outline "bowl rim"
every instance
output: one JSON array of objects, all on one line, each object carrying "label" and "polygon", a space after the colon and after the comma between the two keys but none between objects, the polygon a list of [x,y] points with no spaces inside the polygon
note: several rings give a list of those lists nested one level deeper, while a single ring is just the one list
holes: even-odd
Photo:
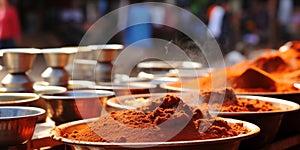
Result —
[{"label": "bowl rim", "polygon": [[[201,63],[194,61],[180,61],[168,60],[164,61],[160,60],[156,60],[152,61],[145,61],[138,64],[137,67],[143,69],[176,69],[201,69],[203,65]],[[189,64],[186,64],[187,63]]]},{"label": "bowl rim", "polygon": [[237,95],[237,98],[244,98],[252,100],[258,100],[267,102],[271,102],[273,104],[282,104],[290,108],[287,109],[289,110],[278,110],[270,111],[252,112],[218,112],[218,114],[223,116],[228,115],[245,115],[262,114],[271,114],[282,113],[286,113],[296,111],[300,109],[300,105],[294,102],[277,98],[267,97],[261,96],[243,95]]},{"label": "bowl rim", "polygon": [[[1,101],[0,99],[0,107],[1,105],[4,106],[2,105],[13,104],[17,104],[26,103],[38,100],[41,97],[38,94],[34,93],[0,93],[0,97],[5,96],[20,97],[24,97],[24,99],[19,100],[7,101]],[[29,98],[25,98],[26,97],[31,97]]]},{"label": "bowl rim", "polygon": [[95,45],[88,45],[87,47],[91,48],[93,51],[102,50],[114,50],[112,51],[116,50],[120,50],[124,49],[124,45],[122,44],[97,44]]},{"label": "bowl rim", "polygon": [[55,140],[70,144],[80,145],[91,146],[102,146],[100,147],[109,146],[116,146],[120,147],[133,146],[149,146],[154,145],[158,147],[177,146],[178,144],[187,146],[189,145],[206,144],[210,144],[235,140],[240,140],[252,137],[256,135],[260,132],[260,128],[256,125],[252,123],[245,121],[234,119],[228,118],[216,117],[228,122],[229,123],[243,123],[243,126],[248,127],[246,128],[250,130],[250,132],[231,137],[221,138],[211,139],[201,140],[181,141],[161,142],[146,142],[140,143],[142,142],[122,143],[118,143],[98,142],[89,142],[74,140],[69,139],[59,136],[58,132],[64,129],[72,126],[77,125],[88,123],[96,120],[99,118],[93,118],[89,119],[70,122],[54,127],[50,132],[50,137]]},{"label": "bowl rim", "polygon": [[[224,116],[241,115],[246,115],[265,114],[285,113],[286,113],[299,110],[300,109],[300,105],[294,102],[286,100],[275,98],[259,96],[245,95],[236,95],[238,99],[239,98],[244,98],[252,100],[256,100],[270,102],[273,104],[282,104],[289,108],[287,109],[289,110],[283,110],[267,111],[255,112],[251,111],[239,112],[214,112],[210,111],[210,113]],[[174,93],[170,92],[168,93],[163,93],[137,94],[121,96],[110,98],[106,101],[106,105],[112,107],[119,109],[135,109],[135,107],[128,106],[120,104],[113,102],[113,100],[118,99],[122,101],[123,100],[126,98],[133,98],[131,97],[137,98],[141,97],[158,96],[163,96],[167,94],[189,94],[191,93],[187,93],[181,92],[183,93],[178,92]]]},{"label": "bowl rim", "polygon": [[46,111],[44,109],[36,107],[22,106],[0,106],[0,109],[15,109],[30,110],[36,111],[36,113],[35,114],[25,115],[10,117],[0,117],[0,121],[5,120],[17,119],[24,118],[37,117],[42,115],[46,113]]},{"label": "bowl rim", "polygon": [[[241,95],[249,95],[264,96],[281,95],[285,95],[300,94],[300,91],[293,91],[277,92],[241,92],[235,91],[236,94]],[[199,90],[197,89],[190,89],[188,88],[176,87],[169,84],[179,83],[177,82],[173,82],[171,83],[163,83],[159,84],[159,87],[164,89],[169,90],[180,92],[199,92]]]},{"label": "bowl rim", "polygon": [[67,88],[60,86],[54,86],[40,85],[34,84],[33,86],[34,92],[38,94],[47,93],[53,93],[62,92],[66,92],[67,90]]},{"label": "bowl rim", "polygon": [[60,48],[67,49],[77,49],[77,52],[89,52],[93,50],[87,46],[65,46]]},{"label": "bowl rim", "polygon": [[47,48],[41,49],[41,53],[46,54],[73,54],[78,52],[78,49],[74,48],[61,47],[59,48]]},{"label": "bowl rim", "polygon": [[109,99],[105,101],[107,106],[113,107],[119,109],[136,109],[136,107],[134,107],[123,105],[113,102],[113,100],[118,99],[120,99],[122,101],[126,99],[127,98],[135,98],[144,97],[155,96],[153,97],[163,96],[167,94],[190,94],[188,93],[178,93],[180,92],[173,93],[169,92],[171,93],[150,93],[140,94],[124,95],[114,97],[110,98]]},{"label": "bowl rim", "polygon": [[92,85],[89,86],[90,89],[94,89],[109,90],[130,90],[147,89],[153,89],[157,87],[157,84],[150,84],[150,82],[131,82],[125,83],[127,82],[123,83],[113,83],[107,82],[109,83],[103,83],[102,81],[102,86],[100,82],[100,84]]},{"label": "bowl rim", "polygon": [[0,53],[2,57],[5,53],[17,53],[32,54],[37,54],[41,53],[41,49],[35,48],[7,48],[5,49],[1,49],[1,52]]},{"label": "bowl rim", "polygon": [[[40,94],[40,97],[47,100],[52,100],[56,99],[57,100],[61,99],[66,100],[73,100],[78,98],[82,99],[95,98],[101,98],[113,96],[115,95],[115,92],[106,90],[72,90],[70,91],[63,92],[51,93],[46,93]],[[91,93],[91,95],[85,96],[87,95],[81,96],[55,96],[52,94],[58,94],[71,93],[73,92],[77,93],[75,92]]]}]

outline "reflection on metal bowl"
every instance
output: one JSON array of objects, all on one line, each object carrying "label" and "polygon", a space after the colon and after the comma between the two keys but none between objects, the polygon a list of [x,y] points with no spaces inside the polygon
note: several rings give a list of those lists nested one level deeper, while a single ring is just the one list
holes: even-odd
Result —
[{"label": "reflection on metal bowl", "polygon": [[67,131],[71,131],[72,133],[72,128],[79,125],[86,126],[86,123],[92,122],[99,118],[93,118],[95,119],[83,120],[77,121],[64,124],[61,125],[52,130],[50,134],[53,139],[72,145],[76,150],[87,150],[100,149],[107,150],[105,149],[113,150],[133,148],[148,149],[150,150],[155,149],[155,150],[160,149],[169,150],[178,149],[182,150],[203,149],[226,149],[237,150],[241,141],[241,140],[249,138],[259,133],[260,130],[259,127],[251,123],[243,121],[232,119],[228,119],[222,118],[229,123],[243,123],[244,127],[245,127],[251,131],[246,134],[241,134],[237,136],[225,138],[212,139],[202,140],[182,141],[166,142],[155,142],[133,143],[117,143],[95,142],[89,142],[72,140],[65,138],[60,134],[62,130]]},{"label": "reflection on metal bowl", "polygon": [[39,97],[37,94],[31,93],[0,93],[0,106],[27,106],[40,98]]},{"label": "reflection on metal bowl", "polygon": [[115,92],[100,90],[77,90],[73,91],[69,91],[61,93],[41,94],[41,97],[46,100],[47,104],[47,107],[48,117],[54,121],[56,125],[72,121],[77,120],[88,118],[99,117],[101,114],[103,105],[102,103],[109,97],[113,96]]},{"label": "reflection on metal bowl", "polygon": [[15,106],[0,106],[0,147],[3,146],[9,146],[23,144],[27,143],[31,139],[34,132],[35,127],[37,119],[37,117],[45,113],[45,110],[38,108],[33,107]]}]

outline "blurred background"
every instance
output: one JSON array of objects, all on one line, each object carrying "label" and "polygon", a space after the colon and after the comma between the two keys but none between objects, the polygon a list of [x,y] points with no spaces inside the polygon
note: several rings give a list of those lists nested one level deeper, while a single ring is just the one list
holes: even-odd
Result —
[{"label": "blurred background", "polygon": [[[212,33],[218,40],[222,47],[224,55],[234,50],[244,53],[248,51],[255,50],[262,48],[277,48],[282,45],[287,41],[300,39],[300,1],[294,0],[162,0],[154,2],[163,2],[172,4],[185,9],[191,12],[203,21],[210,28]],[[146,0],[124,0],[120,1],[102,0],[44,0],[40,1],[32,0],[8,0],[11,6],[16,8],[19,19],[21,32],[20,35],[20,40],[16,43],[15,47],[33,47],[40,48],[51,47],[74,46],[78,45],[83,35],[90,26],[102,16],[120,7],[133,3],[142,2],[146,2]],[[149,25],[143,29],[145,35],[170,40],[180,40],[184,37],[180,34],[165,26]],[[138,13],[143,16],[153,19],[163,18],[166,21],[176,23],[176,18],[172,18],[169,11],[157,6],[133,10],[131,13]],[[134,40],[126,35],[127,29],[111,39],[110,43],[119,43],[127,45]],[[198,28],[192,25],[188,28]],[[189,20],[182,14],[183,19]],[[130,10],[128,14],[130,17]]]}]

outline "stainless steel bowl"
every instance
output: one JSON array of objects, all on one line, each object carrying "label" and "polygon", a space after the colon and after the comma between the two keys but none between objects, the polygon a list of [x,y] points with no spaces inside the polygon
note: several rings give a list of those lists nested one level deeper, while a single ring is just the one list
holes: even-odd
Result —
[{"label": "stainless steel bowl", "polygon": [[3,55],[3,59],[4,65],[6,69],[9,73],[24,73],[31,69],[32,66],[36,56],[40,51],[39,49],[31,48],[15,48],[11,49],[4,49]]},{"label": "stainless steel bowl", "polygon": [[10,106],[0,106],[0,147],[3,146],[10,146],[15,145],[24,144],[31,140],[32,136],[34,132],[37,119],[38,116],[44,114],[45,110],[38,108],[32,107]]},{"label": "stainless steel bowl", "polygon": [[47,113],[48,117],[54,121],[56,125],[76,120],[84,119],[89,118],[98,117],[101,115],[103,106],[103,101],[104,101],[109,97],[113,96],[115,94],[114,93],[110,91],[98,90],[76,90],[74,91],[68,91],[61,93],[41,94],[41,97],[46,100],[47,104]]},{"label": "stainless steel bowl", "polygon": [[284,116],[289,115],[289,114],[300,110],[298,109],[300,108],[298,104],[293,102],[280,99],[267,97],[257,96],[246,96],[239,95],[238,98],[244,98],[252,100],[258,99],[257,100],[269,102],[273,105],[278,107],[282,109],[278,111],[255,112],[221,112],[220,111],[219,116],[223,117],[227,117],[231,118],[244,120],[253,123],[257,125],[261,128],[261,133],[257,136],[253,138],[248,140],[242,141],[241,146],[242,149],[255,149],[262,148],[273,141],[278,134],[278,132],[282,123]]},{"label": "stainless steel bowl", "polygon": [[[282,122],[278,132],[278,138],[284,138],[288,136],[293,135],[296,133],[300,133],[300,110],[297,110],[284,115],[283,119],[282,117]],[[252,93],[254,94],[248,93],[243,93],[243,95],[252,95],[263,96],[281,99],[287,100],[293,102],[294,102],[300,105],[300,92],[286,93],[277,93],[274,92],[270,93]]]},{"label": "stainless steel bowl", "polygon": [[50,48],[48,49],[42,49],[41,53],[42,52],[43,53],[46,63],[48,67],[63,67],[67,66],[67,65],[70,60],[68,59],[72,59],[74,55],[77,51],[77,49],[75,48]]},{"label": "stainless steel bowl", "polygon": [[[238,95],[237,98],[246,98],[250,100],[255,100],[271,102],[275,106],[276,106],[282,109],[278,111],[254,112],[218,112],[216,115],[223,117],[227,117],[236,119],[243,120],[253,123],[257,125],[261,128],[261,133],[257,136],[253,138],[243,141],[241,145],[242,148],[253,149],[261,148],[272,142],[276,136],[278,132],[279,128],[281,124],[281,121],[286,114],[294,112],[299,110],[299,105],[296,103],[280,99],[266,97],[256,96],[246,96]],[[135,103],[139,102],[145,105],[148,103],[146,102],[142,102],[138,101],[138,98],[161,97],[167,94],[165,93],[158,93],[156,94],[140,94],[129,96],[122,96],[111,98],[106,101],[108,107],[111,107],[110,110],[113,111],[125,109],[135,109],[136,107],[130,105],[132,104],[139,105]],[[180,97],[185,101],[188,102],[188,98],[189,99],[193,98],[191,93],[173,93]],[[135,102],[127,102],[125,101],[137,101]]]},{"label": "stainless steel bowl", "polygon": [[205,149],[226,149],[237,150],[241,141],[245,139],[249,138],[259,133],[260,130],[259,127],[251,123],[243,121],[232,119],[228,119],[222,118],[229,123],[243,123],[244,127],[245,127],[251,131],[246,134],[242,134],[237,136],[225,138],[212,139],[204,140],[180,141],[170,142],[155,142],[133,143],[116,143],[96,142],[92,142],[78,141],[65,138],[61,135],[62,131],[67,131],[72,132],[74,127],[80,125],[84,126],[87,123],[94,121],[99,118],[94,118],[96,119],[82,120],[68,123],[58,126],[51,131],[51,137],[55,140],[60,141],[64,143],[72,145],[76,150],[91,150],[98,149],[105,150],[107,149],[112,150],[136,148],[143,149],[156,150],[160,149],[167,150],[179,149],[182,150]]},{"label": "stainless steel bowl", "polygon": [[39,98],[39,96],[37,94],[33,93],[0,93],[0,106],[28,106],[28,105],[33,103],[33,102],[38,100]]},{"label": "stainless steel bowl", "polygon": [[119,54],[124,47],[123,45],[119,44],[107,44],[105,45],[89,45],[88,47],[95,51],[95,55],[98,56],[97,59],[98,62],[113,62]]}]

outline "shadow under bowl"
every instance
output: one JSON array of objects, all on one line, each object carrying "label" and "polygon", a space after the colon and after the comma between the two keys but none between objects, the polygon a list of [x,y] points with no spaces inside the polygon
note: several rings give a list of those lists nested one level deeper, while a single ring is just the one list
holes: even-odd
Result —
[{"label": "shadow under bowl", "polygon": [[32,136],[34,132],[36,123],[37,121],[37,117],[45,113],[45,110],[40,108],[31,107],[17,106],[0,106],[0,147],[10,146],[24,144],[31,140]]}]

